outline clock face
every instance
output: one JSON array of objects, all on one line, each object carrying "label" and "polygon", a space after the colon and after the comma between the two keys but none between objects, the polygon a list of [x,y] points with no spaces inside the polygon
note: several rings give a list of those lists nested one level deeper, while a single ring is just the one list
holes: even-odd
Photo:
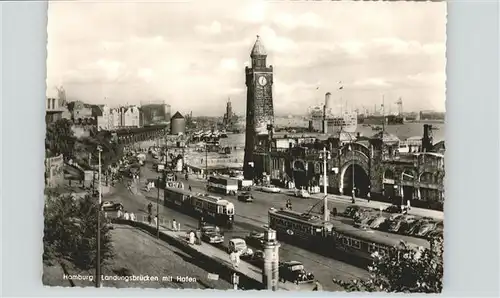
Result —
[{"label": "clock face", "polygon": [[267,84],[267,80],[264,76],[260,76],[258,79],[258,83],[262,86],[265,86]]}]

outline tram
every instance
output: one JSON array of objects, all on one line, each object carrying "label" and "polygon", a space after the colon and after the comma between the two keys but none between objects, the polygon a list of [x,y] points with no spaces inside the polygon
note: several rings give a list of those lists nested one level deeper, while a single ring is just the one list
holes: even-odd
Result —
[{"label": "tram", "polygon": [[430,248],[430,242],[424,239],[388,233],[382,231],[361,229],[338,221],[332,220],[331,222],[333,226],[332,233],[328,246],[333,247],[334,249],[365,260],[372,260],[372,253],[377,252],[380,254],[385,254],[391,249],[398,249],[403,242],[408,247],[414,249],[418,249],[419,247]]},{"label": "tram", "polygon": [[428,240],[401,235],[396,235],[379,231],[361,229],[341,222],[336,220],[324,221],[319,217],[308,213],[302,213],[290,210],[277,209],[271,208],[269,211],[269,227],[276,230],[281,240],[300,246],[305,246],[309,247],[315,251],[330,255],[341,253],[359,260],[371,261],[373,253],[385,254],[391,249],[398,249],[399,245],[403,243],[408,247],[415,249],[421,247],[426,248],[430,248],[430,244]]},{"label": "tram", "polygon": [[280,238],[289,242],[296,243],[300,245],[315,246],[319,244],[324,244],[326,239],[330,238],[332,229],[332,225],[328,222],[325,222],[316,216],[310,214],[289,210],[281,209],[279,210],[272,208],[268,211],[269,217],[269,227],[275,230],[280,237]]},{"label": "tram", "polygon": [[166,187],[164,190],[164,204],[170,206],[194,217],[199,218],[203,217],[205,221],[215,224],[221,227],[232,228],[234,221],[234,215],[235,211],[234,204],[218,197],[202,194],[198,194],[179,188]]}]

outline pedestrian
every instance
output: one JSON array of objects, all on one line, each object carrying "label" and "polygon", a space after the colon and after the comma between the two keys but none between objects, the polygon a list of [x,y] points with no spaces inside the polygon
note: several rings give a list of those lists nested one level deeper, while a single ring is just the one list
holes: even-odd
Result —
[{"label": "pedestrian", "polygon": [[147,220],[150,225],[151,225],[152,221],[152,219],[151,214],[148,214]]},{"label": "pedestrian", "polygon": [[177,223],[175,219],[173,219],[172,222],[172,229],[173,231],[177,231]]},{"label": "pedestrian", "polygon": [[189,185],[189,186],[189,190],[191,193],[192,189],[191,185]]},{"label": "pedestrian", "polygon": [[121,219],[120,218],[122,217],[122,213],[121,209],[118,209],[117,212],[117,218]]},{"label": "pedestrian", "polygon": [[151,202],[147,205],[148,213],[148,214],[152,214],[152,208],[153,206]]},{"label": "pedestrian", "polygon": [[135,214],[133,213],[130,214],[130,219],[131,221],[135,221],[136,219]]},{"label": "pedestrian", "polygon": [[336,207],[335,206],[332,210],[332,213],[333,217],[336,217],[338,212]]},{"label": "pedestrian", "polygon": [[129,214],[126,210],[124,213],[124,218],[125,220],[129,220],[130,218]]},{"label": "pedestrian", "polygon": [[158,218],[155,214],[154,221],[155,226],[158,226]]}]

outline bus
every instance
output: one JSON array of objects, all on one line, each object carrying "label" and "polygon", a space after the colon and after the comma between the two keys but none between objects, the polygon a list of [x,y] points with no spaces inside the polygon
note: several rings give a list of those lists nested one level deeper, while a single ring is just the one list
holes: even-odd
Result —
[{"label": "bus", "polygon": [[207,187],[208,191],[220,193],[226,195],[236,195],[238,190],[238,180],[237,180],[233,178],[221,176],[209,176]]}]

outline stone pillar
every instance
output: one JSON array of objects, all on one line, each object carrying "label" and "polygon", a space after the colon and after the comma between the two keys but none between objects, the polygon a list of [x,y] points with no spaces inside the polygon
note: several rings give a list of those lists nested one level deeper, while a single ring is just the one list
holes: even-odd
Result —
[{"label": "stone pillar", "polygon": [[279,273],[279,250],[280,244],[276,240],[276,231],[270,229],[265,233],[264,254],[264,267],[262,271],[263,284],[265,289],[274,291],[278,291]]}]

